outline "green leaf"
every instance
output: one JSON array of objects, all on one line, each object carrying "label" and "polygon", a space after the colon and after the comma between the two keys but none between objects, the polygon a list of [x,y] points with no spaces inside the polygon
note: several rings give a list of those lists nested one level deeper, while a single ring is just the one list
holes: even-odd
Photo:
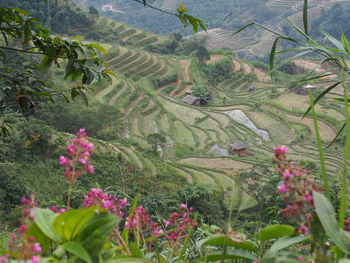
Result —
[{"label": "green leaf", "polygon": [[206,261],[204,262],[213,261],[218,261],[222,260],[222,257],[224,260],[237,259],[244,259],[253,261],[257,261],[258,259],[255,255],[247,251],[246,251],[239,249],[234,249],[231,248],[227,249],[225,254],[223,257],[222,252],[223,251],[217,251],[209,253],[208,255],[201,258],[200,261]]},{"label": "green leaf", "polygon": [[339,52],[345,52],[345,50],[341,42],[336,39],[327,32],[322,29],[320,29],[320,31],[333,45],[337,48]]},{"label": "green leaf", "polygon": [[345,50],[349,55],[350,53],[350,48],[349,43],[344,33],[343,32],[341,36],[342,42],[342,44]]},{"label": "green leaf", "polygon": [[329,200],[325,196],[315,191],[314,190],[313,194],[315,209],[321,223],[324,229],[338,248],[342,250],[345,253],[349,253],[347,246],[350,241],[346,236],[340,229],[338,225],[333,207]]},{"label": "green leaf", "polygon": [[287,225],[275,224],[277,225],[274,225],[268,226],[260,231],[258,235],[259,239],[259,240],[263,242],[268,240],[273,239],[279,238],[285,236],[290,236],[294,234],[295,232],[295,228],[291,226]]},{"label": "green leaf", "polygon": [[303,19],[304,31],[307,36],[308,34],[308,0],[304,0],[303,15]]},{"label": "green leaf", "polygon": [[95,43],[90,43],[92,44],[87,45],[94,48],[98,50],[103,54],[107,54],[108,53],[103,46],[100,45]]},{"label": "green leaf", "polygon": [[90,219],[94,216],[95,212],[95,208],[86,208],[82,209],[72,210],[64,213],[57,216],[53,223],[53,226],[56,232],[60,235],[62,239],[69,241],[74,239],[80,232]]},{"label": "green leaf", "polygon": [[[137,195],[135,197],[128,216],[130,218],[132,218],[133,215],[135,210],[136,209],[140,194],[138,192]],[[128,244],[128,240],[129,230],[126,228],[124,228],[122,233],[122,237],[124,241],[126,244],[127,246]]]},{"label": "green leaf", "polygon": [[[314,105],[316,105],[318,101],[332,90],[340,84],[342,83],[340,82],[338,82],[329,87],[320,94],[314,101]],[[310,106],[305,112],[303,115],[303,118],[307,116],[307,114],[311,111],[312,107]]]},{"label": "green leaf", "polygon": [[286,236],[279,239],[275,242],[273,244],[267,252],[266,251],[265,258],[269,257],[273,255],[278,251],[289,247],[302,242],[308,241],[310,238],[310,236],[298,235],[300,236]]},{"label": "green leaf", "polygon": [[131,251],[131,255],[135,257],[139,257],[139,258],[143,257],[143,253],[142,252],[135,242],[132,242],[130,245]]},{"label": "green leaf", "polygon": [[274,64],[275,57],[277,44],[279,39],[281,38],[279,37],[277,38],[276,38],[271,49],[269,60],[270,68],[271,79],[273,79],[272,72],[273,72]]},{"label": "green leaf", "polygon": [[51,211],[47,209],[37,208],[33,208],[32,212],[34,216],[34,221],[40,230],[48,237],[52,240],[56,242],[60,242],[62,240],[61,239],[55,230],[53,226],[53,223],[55,219],[56,219],[58,215]]},{"label": "green leaf", "polygon": [[93,263],[92,259],[90,258],[89,253],[85,250],[86,249],[79,244],[80,243],[70,241],[63,244],[62,246],[65,250],[82,259],[86,262],[89,263]]},{"label": "green leaf", "polygon": [[141,258],[130,257],[126,256],[121,256],[119,257],[115,257],[110,259],[105,263],[121,263],[125,262],[134,263],[152,263],[154,262],[147,259]]},{"label": "green leaf", "polygon": [[80,242],[87,251],[89,251],[91,257],[95,260],[98,256],[103,247],[109,239],[110,234],[120,221],[120,217],[116,215],[110,214],[95,214],[84,226],[84,227],[79,234],[77,238],[77,242]]},{"label": "green leaf", "polygon": [[38,242],[42,248],[44,253],[47,253],[49,250],[51,246],[51,239],[46,235],[41,230],[36,223],[32,224],[31,224],[27,232],[28,236],[32,236],[35,238],[35,242]]},{"label": "green leaf", "polygon": [[197,243],[199,247],[206,246],[217,246],[222,247],[226,245],[228,247],[233,247],[256,252],[257,250],[257,246],[253,242],[249,241],[242,240],[242,241],[233,240],[230,238],[226,236],[212,236],[200,241]]}]

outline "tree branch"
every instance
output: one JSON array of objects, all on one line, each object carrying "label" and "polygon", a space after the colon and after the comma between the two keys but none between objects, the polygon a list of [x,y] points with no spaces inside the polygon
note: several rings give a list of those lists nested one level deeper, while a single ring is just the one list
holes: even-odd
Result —
[{"label": "tree branch", "polygon": [[4,46],[0,46],[0,49],[3,49],[13,51],[25,53],[34,54],[42,55],[46,55],[45,53],[32,51],[25,50],[14,48]]},{"label": "tree branch", "polygon": [[178,17],[179,16],[175,13],[172,13],[167,11],[153,6],[146,3],[146,2],[139,0],[132,0],[134,1],[150,8],[156,10],[167,14],[170,15]]}]

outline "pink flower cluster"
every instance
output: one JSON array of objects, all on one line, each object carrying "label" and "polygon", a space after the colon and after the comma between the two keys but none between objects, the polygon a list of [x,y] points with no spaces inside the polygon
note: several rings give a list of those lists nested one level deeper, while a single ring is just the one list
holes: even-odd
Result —
[{"label": "pink flower cluster", "polygon": [[284,216],[299,223],[300,227],[298,232],[304,234],[308,233],[310,223],[313,218],[314,205],[312,191],[322,191],[322,188],[314,182],[314,178],[308,170],[304,170],[300,165],[295,165],[286,159],[287,148],[283,145],[278,147],[274,148],[275,156],[274,160],[278,165],[278,171],[282,178],[282,182],[278,187],[278,192],[283,198],[283,200],[289,203],[282,211],[283,216]]},{"label": "pink flower cluster", "polygon": [[122,217],[124,216],[124,215],[123,211],[122,211],[127,204],[127,200],[125,199],[118,198],[114,195],[110,195],[105,193],[100,189],[91,189],[90,191],[85,197],[83,204],[84,207],[90,207],[95,206],[106,209],[109,213],[116,214]]},{"label": "pink flower cluster", "polygon": [[[14,254],[17,259],[21,259],[25,261],[30,260],[30,263],[39,263],[39,256],[42,252],[42,249],[39,243],[35,242],[35,237],[28,235],[29,225],[34,221],[34,217],[31,213],[31,209],[37,205],[37,204],[33,195],[31,198],[22,197],[22,213],[21,224],[18,230],[18,234],[12,233],[10,236],[11,240],[8,244],[13,256]],[[8,255],[5,257],[0,257],[0,262],[10,261],[12,256]]]},{"label": "pink flower cluster", "polygon": [[58,208],[55,206],[53,206],[49,209],[53,212],[59,214],[66,212],[66,209],[62,208]]},{"label": "pink flower cluster", "polygon": [[87,135],[84,129],[80,129],[77,133],[77,138],[72,139],[70,145],[66,149],[67,153],[69,157],[63,156],[59,156],[59,164],[66,168],[65,173],[64,171],[64,176],[69,183],[74,184],[79,176],[80,174],[88,172],[90,173],[94,173],[94,167],[90,163],[90,152],[94,147],[87,139]]},{"label": "pink flower cluster", "polygon": [[151,233],[151,236],[158,236],[163,234],[163,231],[159,229],[159,227],[158,223],[157,223],[152,220],[151,220],[149,215],[146,211],[144,207],[140,206],[137,206],[134,212],[132,217],[126,217],[125,228],[127,229],[134,230],[140,233],[144,233],[148,231]]},{"label": "pink flower cluster", "polygon": [[350,232],[350,219],[346,219],[344,223],[345,229],[346,231]]},{"label": "pink flower cluster", "polygon": [[169,228],[171,230],[168,230],[166,235],[166,239],[173,242],[181,241],[182,239],[187,237],[188,234],[183,234],[185,233],[192,228],[194,228],[198,226],[198,225],[194,220],[194,219],[190,217],[190,213],[192,212],[192,207],[188,208],[186,204],[181,204],[181,214],[175,212],[170,215],[170,219],[164,221],[164,226],[165,228]]}]

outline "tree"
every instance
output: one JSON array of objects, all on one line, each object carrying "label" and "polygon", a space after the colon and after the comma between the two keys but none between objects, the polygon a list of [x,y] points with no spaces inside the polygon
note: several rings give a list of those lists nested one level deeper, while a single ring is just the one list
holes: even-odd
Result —
[{"label": "tree", "polygon": [[[111,82],[111,76],[115,74],[106,68],[105,64],[100,58],[100,53],[107,53],[102,47],[96,44],[84,44],[77,39],[61,38],[53,35],[45,28],[38,24],[36,20],[23,10],[10,8],[0,8],[0,18],[2,22],[0,27],[0,31],[3,38],[0,45],[0,59],[1,65],[0,78],[1,87],[0,94],[0,117],[3,117],[7,113],[16,111],[26,115],[33,109],[37,107],[39,102],[46,101],[53,101],[56,96],[63,96],[67,102],[74,99],[79,95],[84,96],[84,92],[94,80],[98,80],[105,79]],[[44,74],[53,66],[60,68],[63,64],[65,68],[64,77],[75,83],[67,90],[60,89],[47,79],[44,78]],[[18,57],[16,65],[7,62],[14,57]],[[19,64],[22,56],[30,62]],[[61,62],[66,60],[66,64]]]},{"label": "tree", "polygon": [[205,46],[199,46],[196,52],[196,56],[200,64],[204,64],[206,62],[204,61],[210,60],[210,54]]},{"label": "tree", "polygon": [[211,98],[211,90],[209,88],[201,86],[202,85],[196,84],[193,89],[194,95],[200,98],[201,102],[201,104],[207,104],[208,102]]},{"label": "tree", "polygon": [[165,137],[160,133],[153,133],[149,135],[148,134],[147,140],[149,144],[151,144],[153,148],[155,153],[157,153],[157,146],[160,145],[164,144],[166,141]]},{"label": "tree", "polygon": [[93,6],[90,6],[89,10],[89,14],[96,17],[99,17],[99,13],[97,9]]}]

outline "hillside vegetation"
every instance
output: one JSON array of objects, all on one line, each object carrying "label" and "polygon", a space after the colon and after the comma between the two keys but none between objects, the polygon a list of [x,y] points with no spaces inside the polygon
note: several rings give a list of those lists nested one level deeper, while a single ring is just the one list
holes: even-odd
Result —
[{"label": "hillside vegetation", "polygon": [[[164,173],[165,167],[186,180],[190,184],[196,184],[223,193],[227,202],[234,192],[239,192],[241,202],[237,209],[241,211],[255,206],[258,202],[248,191],[249,186],[239,174],[256,172],[261,178],[252,178],[256,180],[268,180],[265,175],[256,171],[270,167],[270,151],[274,145],[284,144],[289,146],[291,158],[309,163],[317,171],[317,151],[312,119],[308,117],[300,119],[309,104],[308,96],[294,93],[296,87],[291,80],[297,81],[299,77],[280,72],[276,82],[271,82],[264,63],[243,61],[235,57],[232,52],[216,51],[210,53],[210,60],[198,60],[197,49],[204,43],[194,40],[177,41],[179,56],[155,53],[147,50],[156,50],[170,39],[137,29],[101,16],[93,17],[84,11],[73,6],[63,6],[58,13],[69,16],[69,12],[77,12],[84,14],[91,30],[84,33],[86,40],[101,40],[108,53],[105,58],[110,67],[117,75],[111,86],[104,82],[93,82],[94,91],[90,95],[90,103],[101,106],[100,114],[107,114],[110,119],[104,123],[90,125],[88,121],[82,121],[80,126],[85,127],[92,136],[105,141],[100,142],[104,150],[121,157],[138,169],[139,173],[154,176]],[[343,119],[342,110],[330,102],[330,98],[342,90],[337,90],[318,106],[322,137],[325,142],[331,142],[336,135],[339,122]],[[49,110],[55,117],[45,114],[46,108],[37,117],[62,132],[73,132],[77,125],[63,125],[54,120],[67,117],[66,111],[54,107]],[[199,107],[185,104],[182,100],[187,90],[194,90],[197,88],[210,90],[211,98],[207,105]],[[339,143],[325,150],[328,168],[334,175],[343,168],[335,150],[342,147]],[[247,144],[249,156],[243,157],[222,153],[228,150],[229,145],[237,141],[241,141]],[[320,89],[332,84],[332,80],[325,80],[313,84]],[[276,8],[286,6],[283,1],[271,1],[266,4]],[[323,4],[311,2],[311,7],[317,9]],[[249,120],[254,127],[247,125],[244,120]],[[161,137],[158,141],[151,138],[155,135]],[[64,30],[69,25],[63,25],[58,31]],[[295,3],[293,9],[298,10],[299,6]],[[221,149],[218,154],[212,149]],[[13,2],[14,7],[21,4]],[[314,70],[310,67],[302,70]]]}]

